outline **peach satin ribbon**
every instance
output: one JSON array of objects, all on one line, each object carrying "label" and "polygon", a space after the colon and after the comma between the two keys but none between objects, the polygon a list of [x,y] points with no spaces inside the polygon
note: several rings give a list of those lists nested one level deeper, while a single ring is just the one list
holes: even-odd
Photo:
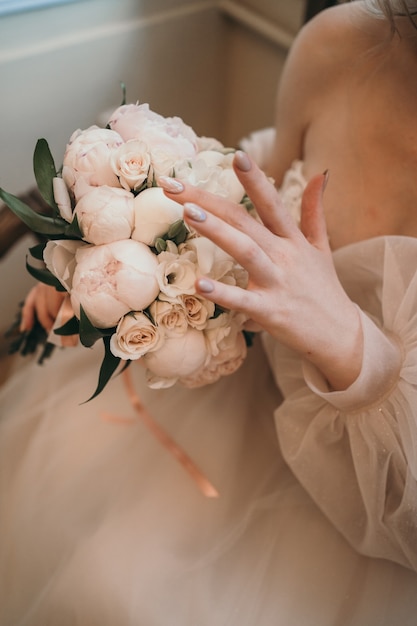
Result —
[{"label": "peach satin ribbon", "polygon": [[[133,385],[129,369],[125,369],[122,374],[127,393],[132,406],[144,424],[155,437],[178,461],[193,479],[200,490],[206,497],[215,498],[219,496],[218,492],[215,488],[192,460],[176,443],[152,417],[145,408],[136,393]],[[55,322],[54,328],[60,327],[73,317],[73,311],[71,305],[69,296],[66,296],[62,304]],[[65,347],[77,345],[78,341],[78,336],[74,335],[66,337],[55,335],[52,330],[50,334],[50,340],[57,345]],[[102,415],[102,418],[120,423],[128,423],[132,421],[118,416],[117,417],[106,413]]]},{"label": "peach satin ribbon", "polygon": [[[205,497],[217,498],[219,493],[193,461],[185,452],[152,417],[143,405],[134,388],[130,372],[128,368],[123,371],[121,375],[123,379],[130,402],[139,417],[147,428],[164,447],[167,451],[171,453],[189,474]],[[107,414],[102,417],[109,419],[113,418]],[[116,421],[128,421],[117,418]]]}]

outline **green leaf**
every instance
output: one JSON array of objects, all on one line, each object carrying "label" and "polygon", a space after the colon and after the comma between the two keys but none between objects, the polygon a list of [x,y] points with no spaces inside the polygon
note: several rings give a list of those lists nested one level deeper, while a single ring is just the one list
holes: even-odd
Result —
[{"label": "green leaf", "polygon": [[93,346],[96,341],[103,338],[104,334],[101,330],[95,327],[91,322],[87,316],[82,306],[80,308],[80,320],[79,327],[80,341],[85,347],[89,347]]},{"label": "green leaf", "polygon": [[82,239],[83,237],[79,224],[77,215],[75,214],[73,218],[72,222],[65,227],[65,236],[71,238]]},{"label": "green leaf", "polygon": [[251,331],[244,330],[242,331],[247,347],[251,347],[252,346],[254,341],[254,337],[256,336],[256,333]]},{"label": "green leaf", "polygon": [[48,216],[36,213],[33,209],[21,201],[20,199],[0,188],[0,197],[3,201],[19,219],[25,223],[30,229],[36,233],[46,235],[61,235],[63,234],[66,223],[62,218]]},{"label": "green leaf", "polygon": [[158,254],[166,250],[167,246],[167,245],[166,241],[162,238],[156,238],[154,246],[157,254]]},{"label": "green leaf", "polygon": [[246,210],[250,213],[254,209],[254,205],[252,201],[246,193],[239,204],[242,204]]},{"label": "green leaf", "polygon": [[120,84],[122,91],[122,99],[121,106],[125,105],[126,103],[126,86],[124,82],[121,82]]},{"label": "green leaf", "polygon": [[58,279],[47,269],[43,269],[32,266],[26,261],[26,268],[29,273],[37,280],[51,286],[55,287],[56,290],[61,292],[66,291],[65,289]]},{"label": "green leaf", "polygon": [[184,221],[182,219],[173,223],[170,227],[167,234],[167,239],[171,239],[177,245],[184,242],[187,238],[189,232]]},{"label": "green leaf", "polygon": [[41,243],[29,248],[29,251],[32,257],[35,259],[43,261],[43,252],[45,248],[46,244],[45,242]]},{"label": "green leaf", "polygon": [[54,333],[60,336],[68,336],[72,335],[79,334],[79,320],[74,316],[60,327],[55,329],[54,328]]},{"label": "green leaf", "polygon": [[116,370],[121,360],[119,357],[115,357],[110,350],[110,337],[104,337],[103,340],[105,348],[105,352],[103,360],[100,368],[98,384],[96,389],[92,396],[85,402],[87,402],[95,398],[105,387],[111,378],[113,374]]},{"label": "green leaf", "polygon": [[46,140],[42,138],[37,141],[33,157],[33,164],[35,177],[40,193],[49,206],[57,210],[53,192],[53,178],[57,176],[57,172],[53,158]]}]

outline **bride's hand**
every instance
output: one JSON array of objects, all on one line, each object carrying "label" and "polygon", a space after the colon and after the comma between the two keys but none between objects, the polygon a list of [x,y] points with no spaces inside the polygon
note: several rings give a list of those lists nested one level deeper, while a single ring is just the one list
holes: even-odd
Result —
[{"label": "bride's hand", "polygon": [[51,330],[65,296],[65,292],[58,292],[55,288],[42,283],[38,283],[31,289],[26,297],[22,310],[22,319],[20,328],[22,332],[32,329],[36,318],[48,333]]},{"label": "bride's hand", "polygon": [[282,205],[278,192],[263,172],[243,152],[237,152],[234,162],[235,171],[255,206],[263,224],[254,220],[243,207],[176,180],[163,178],[158,181],[169,197],[184,204],[184,218],[196,231],[212,240],[232,256],[248,271],[250,281],[246,290],[206,278],[200,278],[195,285],[198,293],[226,308],[242,311],[280,342],[297,351],[321,370],[333,389],[345,389],[358,377],[362,362],[362,330],[358,309],[347,296],[337,277],[328,240],[322,205],[322,194],[326,179],[325,175],[316,176],[307,184],[302,203],[301,231]]}]

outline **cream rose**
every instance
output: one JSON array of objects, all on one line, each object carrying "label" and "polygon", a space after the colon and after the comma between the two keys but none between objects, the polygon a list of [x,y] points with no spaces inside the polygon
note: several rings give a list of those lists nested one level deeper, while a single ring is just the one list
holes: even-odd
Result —
[{"label": "cream rose", "polygon": [[194,295],[184,295],[181,297],[186,314],[187,320],[189,325],[199,330],[206,328],[208,320],[214,315],[215,307],[214,303]]},{"label": "cream rose", "polygon": [[121,319],[118,325],[115,333],[111,336],[110,343],[110,350],[115,356],[125,360],[137,360],[145,354],[150,351],[158,349],[164,343],[164,336],[157,327],[151,321],[148,316],[141,312],[130,312]]},{"label": "cream rose", "polygon": [[138,140],[129,140],[114,150],[111,155],[110,161],[113,171],[117,176],[122,187],[127,190],[134,190],[139,189],[148,176],[151,164],[150,153],[146,143]]},{"label": "cream rose", "polygon": [[63,161],[62,177],[70,191],[77,200],[87,191],[90,186],[97,186],[106,185],[116,187],[120,187],[118,179],[111,166],[110,158],[113,150],[124,143],[120,135],[113,130],[103,129],[96,126],[92,126],[84,130],[77,130],[72,135],[66,149]]},{"label": "cream rose", "polygon": [[84,240],[97,245],[130,238],[134,223],[134,197],[132,193],[123,189],[111,187],[104,185],[100,187],[94,187],[80,199],[75,208],[75,212]]},{"label": "cream rose", "polygon": [[163,328],[165,333],[167,336],[182,335],[187,331],[188,325],[187,312],[182,302],[172,302],[159,300],[155,300],[149,307],[150,314],[156,325]]},{"label": "cream rose", "polygon": [[134,228],[132,234],[132,238],[151,246],[155,245],[155,240],[165,234],[173,223],[183,218],[183,209],[182,205],[166,197],[162,189],[158,187],[152,187],[144,190],[135,197],[134,204]]},{"label": "cream rose", "polygon": [[128,239],[98,246],[87,245],[76,252],[76,265],[72,280],[71,301],[75,314],[79,317],[81,305],[85,311],[92,324],[99,328],[109,328],[117,325],[120,319],[127,313],[131,311],[140,311],[149,306],[159,293],[159,287],[155,275],[158,265],[157,257],[144,244]]},{"label": "cream rose", "polygon": [[48,270],[58,279],[65,289],[69,292],[72,287],[72,280],[76,265],[76,252],[89,245],[79,240],[49,240],[46,245],[43,254],[43,259]]},{"label": "cream rose", "polygon": [[184,335],[178,336],[166,337],[162,347],[155,351],[149,352],[143,356],[143,360],[147,368],[147,381],[149,386],[155,388],[160,388],[172,386],[179,379],[187,377],[202,367],[208,357],[207,349],[203,333],[190,327]]}]

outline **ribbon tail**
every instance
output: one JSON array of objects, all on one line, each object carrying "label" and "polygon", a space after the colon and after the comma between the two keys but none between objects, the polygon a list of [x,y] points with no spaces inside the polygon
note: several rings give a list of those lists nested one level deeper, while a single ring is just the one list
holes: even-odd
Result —
[{"label": "ribbon tail", "polygon": [[122,374],[125,386],[132,406],[135,410],[144,424],[155,437],[178,461],[193,479],[200,490],[206,497],[213,498],[219,497],[219,493],[209,480],[186,453],[170,436],[152,417],[143,405],[134,389],[129,369],[125,369]]}]

